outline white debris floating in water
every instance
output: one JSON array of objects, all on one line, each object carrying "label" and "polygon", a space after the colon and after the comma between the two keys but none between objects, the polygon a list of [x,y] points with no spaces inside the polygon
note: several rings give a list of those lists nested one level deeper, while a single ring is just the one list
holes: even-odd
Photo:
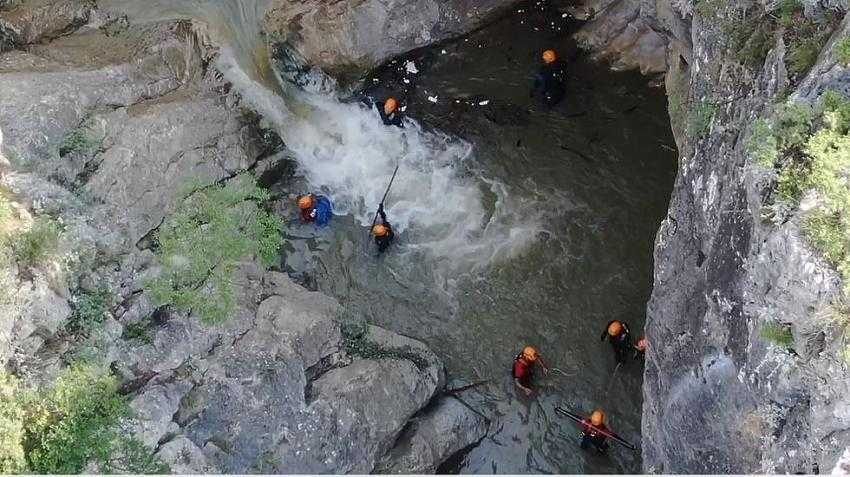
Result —
[{"label": "white debris floating in water", "polygon": [[447,51],[444,49],[442,49],[441,52],[441,54],[445,55],[446,53],[447,55]]},{"label": "white debris floating in water", "polygon": [[407,72],[412,74],[416,74],[419,72],[414,62],[410,60],[409,60],[405,63],[405,67]]},{"label": "white debris floating in water", "polygon": [[434,95],[436,96],[428,96],[427,100],[433,103],[437,103],[438,101],[438,96]]},{"label": "white debris floating in water", "polygon": [[484,106],[488,104],[489,104],[490,101],[488,100],[484,100],[477,103],[481,106]]}]

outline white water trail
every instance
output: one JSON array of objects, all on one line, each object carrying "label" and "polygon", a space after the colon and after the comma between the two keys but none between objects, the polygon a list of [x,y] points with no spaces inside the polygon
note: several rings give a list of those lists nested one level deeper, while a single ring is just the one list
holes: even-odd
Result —
[{"label": "white water trail", "polygon": [[508,193],[504,183],[482,176],[473,160],[474,147],[469,143],[438,131],[427,131],[414,121],[406,120],[404,129],[384,126],[376,110],[359,103],[344,103],[332,95],[290,89],[287,101],[255,82],[223,50],[218,66],[225,76],[252,106],[278,127],[278,132],[297,160],[298,170],[314,188],[331,197],[337,214],[351,214],[364,227],[369,226],[397,163],[400,168],[386,203],[387,214],[399,237],[398,252],[414,260],[418,253],[424,253],[441,279],[454,279],[462,272],[476,272],[497,260],[509,258],[523,249],[534,237],[539,227],[521,207],[509,208]]},{"label": "white water trail", "polygon": [[[131,20],[153,21],[177,15],[204,21],[211,37],[223,45],[215,65],[247,103],[273,125],[296,159],[299,171],[313,187],[332,198],[336,214],[350,214],[363,226],[369,226],[396,164],[401,167],[386,204],[387,215],[396,230],[398,239],[393,253],[414,262],[425,258],[441,283],[455,280],[461,273],[473,273],[498,260],[511,257],[534,239],[537,223],[519,201],[509,201],[507,187],[494,179],[485,177],[474,162],[474,149],[471,144],[437,131],[427,131],[409,119],[403,129],[383,125],[376,111],[358,103],[345,103],[336,98],[333,84],[316,75],[299,89],[270,72],[268,49],[261,33],[261,23],[268,1],[158,0],[139,2],[132,0],[103,0],[130,12]],[[284,93],[283,97],[270,89],[278,86]],[[269,75],[277,81],[269,85]]]}]

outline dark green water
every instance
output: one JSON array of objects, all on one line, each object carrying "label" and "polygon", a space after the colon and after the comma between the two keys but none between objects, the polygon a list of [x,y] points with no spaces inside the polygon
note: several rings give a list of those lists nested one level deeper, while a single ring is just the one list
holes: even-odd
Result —
[{"label": "dark green water", "polygon": [[[297,227],[289,232],[306,240],[293,240],[286,262],[291,272],[339,299],[354,314],[361,314],[371,322],[425,341],[445,360],[450,380],[459,384],[489,378],[490,384],[463,393],[462,400],[491,419],[488,437],[444,469],[469,473],[615,473],[640,471],[640,455],[615,445],[605,457],[579,449],[576,425],[554,414],[554,406],[564,403],[588,411],[600,406],[608,412],[611,427],[628,440],[639,444],[642,364],[632,361],[613,376],[614,360],[609,346],[598,339],[605,324],[612,319],[626,320],[639,337],[652,281],[652,250],[655,233],[666,211],[674,177],[676,157],[662,89],[648,87],[648,79],[632,73],[614,73],[588,60],[568,38],[575,26],[556,9],[546,4],[521,6],[502,20],[467,37],[413,53],[386,66],[366,80],[366,93],[380,98],[389,93],[405,99],[407,114],[428,128],[468,140],[473,147],[472,158],[457,172],[499,183],[503,208],[534,217],[537,227],[511,229],[509,234],[527,235],[519,252],[481,261],[479,268],[435,274],[439,260],[411,249],[419,240],[415,226],[402,233],[396,250],[377,259],[369,248],[364,228],[348,217],[337,220],[332,230],[316,234]],[[566,101],[551,110],[528,97],[541,50],[555,48],[566,61],[569,76]],[[561,370],[537,381],[539,392],[529,399],[516,393],[509,374],[513,356],[527,343],[539,348],[550,365]],[[481,187],[484,202],[498,200],[488,187]],[[433,205],[450,211],[466,204],[447,202]],[[418,73],[408,73],[405,61],[412,60]],[[385,182],[376,181],[374,187],[382,192]]]}]

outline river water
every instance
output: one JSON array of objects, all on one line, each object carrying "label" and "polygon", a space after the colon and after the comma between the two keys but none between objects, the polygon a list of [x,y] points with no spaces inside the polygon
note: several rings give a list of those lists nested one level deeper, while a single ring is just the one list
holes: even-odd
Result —
[{"label": "river water", "polygon": [[[363,91],[341,91],[315,73],[302,76],[301,88],[273,78],[258,27],[266,1],[154,0],[130,15],[137,21],[179,16],[198,18],[209,24],[211,34],[226,45],[217,65],[249,103],[279,132],[293,156],[293,173],[273,188],[284,195],[316,190],[332,198],[338,214],[330,228],[322,230],[290,221],[282,267],[300,282],[338,298],[352,319],[364,320],[425,341],[445,362],[451,386],[489,379],[489,383],[462,393],[461,400],[490,420],[488,435],[477,446],[448,463],[443,470],[467,473],[619,473],[640,471],[640,454],[615,446],[604,456],[579,449],[576,425],[554,414],[554,406],[565,404],[584,411],[604,407],[611,427],[628,440],[639,444],[642,364],[632,361],[616,372],[610,347],[598,339],[609,319],[625,320],[639,336],[652,283],[652,245],[672,189],[676,159],[663,92],[635,73],[614,73],[589,61],[568,38],[576,25],[549,1],[521,4],[503,19],[468,36],[396,59],[367,78]],[[567,99],[555,108],[545,108],[529,96],[531,81],[542,49],[555,48],[568,65]],[[555,371],[537,381],[537,393],[530,398],[517,394],[509,377],[513,357],[526,344],[535,345]],[[387,201],[387,211],[399,237],[388,253],[377,257],[367,227],[396,165],[400,168]],[[375,111],[363,105],[364,96],[382,98],[390,93],[404,100],[409,121],[404,129],[382,126]],[[103,0],[126,10],[143,2]],[[289,199],[280,211],[291,219],[296,213]],[[274,62],[279,72],[291,65]]]}]

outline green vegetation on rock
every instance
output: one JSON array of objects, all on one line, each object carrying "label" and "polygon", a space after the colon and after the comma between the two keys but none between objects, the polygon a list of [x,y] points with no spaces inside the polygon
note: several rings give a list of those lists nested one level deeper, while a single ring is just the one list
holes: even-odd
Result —
[{"label": "green vegetation on rock", "polygon": [[341,329],[346,351],[349,355],[369,359],[379,360],[380,359],[398,359],[411,361],[418,369],[425,369],[428,365],[427,361],[418,353],[409,347],[385,347],[374,342],[369,339],[369,326],[363,323],[350,322],[342,324]]},{"label": "green vegetation on rock", "polygon": [[174,214],[165,220],[156,237],[158,244],[156,253],[163,272],[145,285],[157,306],[169,305],[193,313],[206,323],[217,323],[226,320],[235,308],[236,298],[232,280],[238,261],[256,254],[265,266],[270,266],[276,260],[281,242],[281,220],[261,207],[270,197],[267,191],[257,186],[253,178],[242,174],[223,186],[217,185],[202,187],[194,185],[195,191],[189,194]]},{"label": "green vegetation on rock", "polygon": [[11,240],[13,250],[19,265],[25,268],[33,267],[41,264],[56,252],[59,241],[61,230],[57,222],[49,217],[38,217],[29,229],[13,237],[7,237],[7,240]]},{"label": "green vegetation on rock", "polygon": [[112,296],[108,289],[103,288],[99,288],[94,291],[84,291],[72,298],[73,311],[68,321],[67,326],[68,330],[76,334],[87,334],[96,328],[102,325],[105,319],[111,305]]},{"label": "green vegetation on rock", "polygon": [[710,129],[711,123],[717,111],[717,106],[709,101],[701,101],[691,107],[688,113],[688,126],[687,130],[690,137],[697,138],[704,136]]},{"label": "green vegetation on rock", "polygon": [[839,63],[846,67],[850,65],[850,37],[844,37],[836,43],[835,50],[837,58]]},{"label": "green vegetation on rock", "polygon": [[87,122],[76,128],[64,137],[59,147],[59,152],[60,158],[72,153],[89,154],[95,152],[101,148],[103,143],[103,137],[97,138]]},{"label": "green vegetation on rock", "polygon": [[769,151],[771,142],[776,144],[776,163],[779,167],[777,185],[777,200],[796,206],[807,193],[814,193],[817,206],[806,214],[802,228],[809,241],[842,275],[845,285],[845,292],[850,295],[850,184],[847,180],[850,168],[850,102],[836,93],[830,92],[823,96],[817,111],[806,105],[790,104],[780,107],[767,129],[772,134],[765,134],[765,127],[757,124],[751,138],[750,155],[763,165],[768,165],[766,161],[760,159],[760,151]]},{"label": "green vegetation on rock", "polygon": [[166,467],[138,442],[125,437],[119,426],[122,420],[130,416],[130,410],[125,398],[119,395],[115,379],[90,367],[73,367],[67,369],[50,388],[37,392],[21,389],[14,377],[0,373],[0,443],[0,469],[3,473],[74,474],[84,472],[89,464],[95,464],[101,472],[159,473],[168,471]]},{"label": "green vegetation on rock", "polygon": [[769,322],[762,325],[760,332],[761,337],[777,346],[784,348],[790,348],[793,344],[793,336],[789,327],[773,322]]},{"label": "green vegetation on rock", "polygon": [[123,333],[122,338],[129,341],[134,340],[144,344],[151,344],[153,341],[150,331],[151,323],[147,320],[131,323],[126,326]]}]

